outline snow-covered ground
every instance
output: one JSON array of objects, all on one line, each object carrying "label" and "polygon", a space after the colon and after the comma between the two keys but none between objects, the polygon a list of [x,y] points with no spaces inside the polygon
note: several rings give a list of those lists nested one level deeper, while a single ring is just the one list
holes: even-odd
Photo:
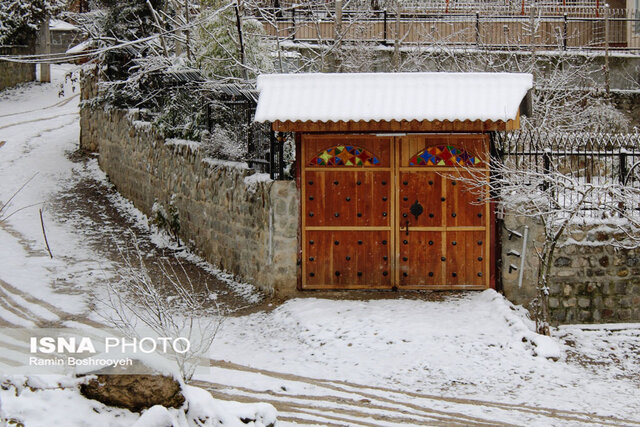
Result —
[{"label": "snow-covered ground", "polygon": [[[193,401],[223,407],[219,412],[239,413],[237,407],[224,406],[220,401],[267,402],[278,408],[278,425],[305,424],[330,425],[640,425],[640,325],[568,326],[554,330],[551,338],[536,335],[526,313],[493,291],[448,296],[439,302],[409,294],[402,298],[354,300],[298,298],[273,307],[263,304],[248,314],[227,317],[210,351],[211,367],[209,373],[199,373],[194,384],[210,391],[218,403],[196,396]],[[103,319],[94,313],[94,301],[120,264],[113,247],[133,224],[150,259],[161,255],[151,242],[163,247],[168,244],[161,234],[150,232],[143,215],[112,191],[95,158],[78,160],[78,98],[70,81],[64,82],[65,97],[57,97],[68,66],[55,66],[53,84],[29,84],[0,93],[0,200],[5,201],[24,184],[7,213],[25,207],[0,224],[0,327],[101,327]],[[81,398],[72,380],[29,377],[43,387],[33,390],[14,377],[12,385],[0,391],[1,416],[27,421],[26,425],[128,425],[146,418],[150,425],[166,425],[171,415],[154,408],[143,417]],[[183,252],[184,261],[194,260],[209,276],[205,279],[221,283],[216,290],[241,307],[256,304],[262,297]],[[20,351],[20,343],[0,330],[0,365],[11,365],[13,352]],[[53,258],[46,251],[38,209],[43,208],[43,219]],[[123,223],[113,220],[114,212],[128,220]]]}]

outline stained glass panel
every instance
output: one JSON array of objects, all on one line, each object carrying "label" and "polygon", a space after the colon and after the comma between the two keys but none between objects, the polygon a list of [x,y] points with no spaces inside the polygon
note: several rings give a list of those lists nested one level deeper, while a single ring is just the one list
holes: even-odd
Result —
[{"label": "stained glass panel", "polygon": [[475,166],[481,163],[481,160],[477,157],[472,155],[466,151],[452,146],[439,145],[426,148],[409,159],[409,166],[463,166],[467,167],[471,166]]},{"label": "stained glass panel", "polygon": [[314,157],[309,164],[309,166],[340,166],[344,167],[357,166],[377,166],[380,162],[378,158],[368,151],[361,147],[346,145],[339,145],[328,148]]}]

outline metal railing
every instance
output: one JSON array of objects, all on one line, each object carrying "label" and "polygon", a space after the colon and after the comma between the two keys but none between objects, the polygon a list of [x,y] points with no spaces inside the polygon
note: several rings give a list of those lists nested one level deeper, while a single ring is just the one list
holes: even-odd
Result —
[{"label": "metal railing", "polygon": [[[527,171],[522,176],[527,178],[527,172],[531,176],[559,173],[575,179],[585,184],[602,184],[611,183],[640,188],[640,134],[567,133],[560,133],[540,131],[515,131],[494,134],[494,154],[504,163],[516,170]],[[555,188],[554,199],[563,207],[569,209],[577,197],[569,187],[560,192]],[[595,215],[602,214],[596,212],[597,208],[594,204],[587,204],[583,207]]]},{"label": "metal railing", "polygon": [[387,10],[374,11],[352,10],[343,10],[337,23],[335,11],[325,9],[293,7],[279,10],[272,20],[266,19],[264,14],[259,17],[268,36],[306,42],[324,42],[338,40],[345,43],[367,42],[391,45],[397,41],[402,44],[415,45],[440,44],[449,46],[491,49],[527,49],[534,48],[544,50],[603,49],[640,51],[640,13],[630,9],[612,9],[601,7],[542,6],[533,8],[528,5],[520,10],[503,7],[479,9],[457,7],[449,10],[443,8],[408,12],[404,11],[399,15]]}]

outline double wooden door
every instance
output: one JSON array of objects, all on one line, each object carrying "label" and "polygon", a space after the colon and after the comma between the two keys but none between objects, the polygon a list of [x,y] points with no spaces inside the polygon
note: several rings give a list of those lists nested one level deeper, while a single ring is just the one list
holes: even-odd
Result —
[{"label": "double wooden door", "polygon": [[490,213],[485,186],[470,187],[468,177],[477,183],[489,175],[487,163],[488,138],[481,134],[411,134],[399,136],[304,134],[301,139],[302,255],[302,289],[311,289],[484,289],[489,287],[490,245]]}]

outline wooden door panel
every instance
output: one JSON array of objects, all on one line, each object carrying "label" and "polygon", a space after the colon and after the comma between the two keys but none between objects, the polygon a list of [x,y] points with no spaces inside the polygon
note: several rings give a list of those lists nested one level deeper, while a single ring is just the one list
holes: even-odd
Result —
[{"label": "wooden door panel", "polygon": [[[486,204],[482,202],[487,199],[486,195],[478,194],[479,189],[471,187],[465,180],[470,175],[462,170],[458,172],[453,172],[445,179],[446,209],[445,222],[448,227],[475,226],[486,226]],[[455,178],[461,176],[461,180]],[[484,192],[488,191],[485,186]]]},{"label": "wooden door panel", "polygon": [[[398,179],[399,197],[399,208],[398,223],[401,229],[405,229],[408,220],[411,227],[439,227],[443,225],[442,210],[443,203],[442,199],[443,195],[442,190],[442,176],[434,171],[424,170],[413,172],[401,172]],[[416,218],[410,211],[411,207],[417,202],[422,208],[422,214]]]},{"label": "wooden door panel", "polygon": [[388,226],[391,212],[391,197],[390,172],[359,172],[338,170],[328,171],[310,171],[306,172],[305,193],[306,200],[305,206],[306,226],[322,226],[329,227],[352,226]]},{"label": "wooden door panel", "polygon": [[388,226],[390,222],[392,205],[391,200],[392,187],[391,182],[391,173],[387,171],[375,172],[367,172],[364,171],[355,173],[355,198],[356,202],[355,219],[354,224],[360,226]]},{"label": "wooden door panel", "polygon": [[399,258],[398,262],[399,278],[399,286],[412,288],[419,287],[437,286],[443,284],[442,270],[442,232],[410,231],[408,237],[405,232],[401,232],[399,244]]},{"label": "wooden door panel", "polygon": [[446,258],[446,269],[445,276],[447,283],[453,286],[484,286],[486,282],[486,258],[485,258],[487,242],[485,240],[486,233],[483,231],[456,231],[458,232],[447,231],[447,236],[445,256]]},{"label": "wooden door panel", "polygon": [[370,287],[375,288],[391,288],[391,246],[388,231],[328,231],[307,231],[305,237],[306,244],[305,275],[305,287],[312,288],[330,288],[341,289]]}]

